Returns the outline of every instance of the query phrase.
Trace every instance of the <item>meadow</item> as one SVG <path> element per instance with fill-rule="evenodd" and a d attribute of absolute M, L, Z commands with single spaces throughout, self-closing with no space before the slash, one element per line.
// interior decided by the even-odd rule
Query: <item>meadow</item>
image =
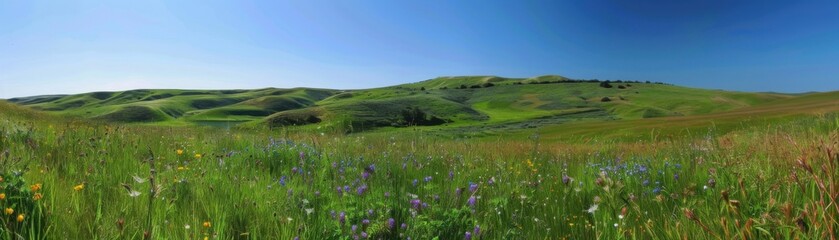
<path fill-rule="evenodd" d="M 831 113 L 802 116 L 760 124 L 721 128 L 706 125 L 687 134 L 658 138 L 619 138 L 603 135 L 574 139 L 559 138 L 550 129 L 516 133 L 524 137 L 467 138 L 444 138 L 425 133 L 421 128 L 354 134 L 323 129 L 241 129 L 101 123 L 61 117 L 2 102 L 0 109 L 0 176 L 0 239 L 835 239 L 839 234 L 839 114 Z"/>

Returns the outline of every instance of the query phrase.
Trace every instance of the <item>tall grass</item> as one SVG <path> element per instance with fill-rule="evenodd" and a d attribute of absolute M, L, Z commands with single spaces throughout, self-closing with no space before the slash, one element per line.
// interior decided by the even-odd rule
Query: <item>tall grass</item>
<path fill-rule="evenodd" d="M 588 239 L 835 239 L 839 230 L 838 183 L 839 118 L 835 114 L 764 126 L 755 126 L 719 135 L 710 130 L 707 136 L 631 142 L 607 141 L 579 143 L 505 140 L 445 140 L 407 131 L 384 137 L 380 135 L 299 134 L 279 132 L 123 125 L 95 125 L 28 115 L 0 117 L 0 172 L 5 199 L 0 201 L 0 208 L 15 208 L 15 214 L 0 216 L 0 238 L 5 239 L 197 239 L 350 239 L 354 238 L 397 239 Z M 17 213 L 33 216 L 17 222 Z M 33 184 L 41 184 L 41 190 L 29 189 Z M 22 185 L 12 189 L 12 180 Z"/>

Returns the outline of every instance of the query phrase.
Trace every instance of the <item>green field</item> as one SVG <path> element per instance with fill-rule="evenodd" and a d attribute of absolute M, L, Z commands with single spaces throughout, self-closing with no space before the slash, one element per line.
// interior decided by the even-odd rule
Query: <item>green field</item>
<path fill-rule="evenodd" d="M 839 235 L 839 92 L 796 94 L 754 93 L 699 89 L 652 83 L 612 83 L 611 89 L 594 82 L 573 82 L 557 75 L 534 78 L 449 77 L 396 86 L 367 90 L 291 89 L 225 90 L 145 90 L 20 98 L 0 102 L 0 239 L 469 239 L 832 239 Z M 422 119 L 404 116 L 420 112 Z"/>

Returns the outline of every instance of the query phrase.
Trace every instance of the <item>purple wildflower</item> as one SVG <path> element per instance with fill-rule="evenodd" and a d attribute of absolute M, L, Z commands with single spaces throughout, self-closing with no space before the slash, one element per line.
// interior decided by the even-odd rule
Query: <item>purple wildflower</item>
<path fill-rule="evenodd" d="M 569 176 L 563 174 L 562 178 L 562 182 L 563 184 L 568 185 L 570 183 L 571 179 Z"/>
<path fill-rule="evenodd" d="M 412 183 L 413 186 L 416 187 L 418 183 L 418 180 L 416 179 L 414 179 Z"/>
<path fill-rule="evenodd" d="M 462 193 L 463 188 L 460 188 L 460 187 L 456 189 L 455 192 L 457 196 L 460 196 Z"/>
<path fill-rule="evenodd" d="M 362 222 L 363 225 L 368 225 L 370 224 L 370 220 L 366 219 L 363 219 Z"/>
<path fill-rule="evenodd" d="M 395 225 L 395 219 L 391 218 L 390 217 L 387 221 L 387 225 L 388 229 L 392 229 Z"/>
<path fill-rule="evenodd" d="M 478 184 L 476 183 L 470 183 L 469 190 L 474 193 L 476 190 L 477 192 L 478 186 Z"/>
<path fill-rule="evenodd" d="M 425 182 L 430 182 L 432 179 L 432 177 L 430 176 L 426 176 L 424 179 Z"/>
<path fill-rule="evenodd" d="M 346 215 L 343 211 L 339 213 L 339 220 L 340 224 L 344 224 L 346 219 Z"/>
<path fill-rule="evenodd" d="M 351 227 L 351 231 L 354 232 L 357 230 L 358 226 L 356 225 L 352 225 Z"/>
<path fill-rule="evenodd" d="M 362 179 L 366 180 L 370 177 L 370 173 L 367 171 L 363 171 L 361 175 L 362 177 Z"/>
<path fill-rule="evenodd" d="M 402 229 L 405 229 L 409 226 L 405 223 L 402 223 L 401 226 Z"/>
<path fill-rule="evenodd" d="M 420 208 L 422 203 L 421 200 L 417 199 L 412 199 L 410 202 L 410 203 L 412 206 L 412 208 L 419 210 Z"/>
<path fill-rule="evenodd" d="M 357 194 L 359 195 L 363 195 L 364 193 L 368 188 L 366 184 L 362 185 L 357 188 Z"/>
<path fill-rule="evenodd" d="M 474 229 L 473 228 L 473 233 L 476 237 L 477 236 L 480 234 L 481 229 L 479 225 L 476 225 Z"/>
<path fill-rule="evenodd" d="M 453 171 L 450 171 L 448 177 L 449 175 L 449 180 L 453 180 L 454 175 Z"/>
<path fill-rule="evenodd" d="M 361 237 L 364 238 L 368 238 L 368 234 L 365 232 L 361 232 Z"/>
<path fill-rule="evenodd" d="M 467 231 L 466 233 L 465 231 L 465 238 L 463 239 L 470 240 L 472 239 L 472 233 Z"/>
<path fill-rule="evenodd" d="M 281 176 L 280 181 L 279 179 L 279 183 L 281 186 L 285 186 L 286 184 L 286 176 Z"/>
<path fill-rule="evenodd" d="M 369 216 L 375 215 L 374 214 L 374 210 L 370 209 L 369 208 L 367 212 Z"/>
<path fill-rule="evenodd" d="M 467 202 L 467 203 L 470 207 L 474 207 L 475 203 L 476 205 L 476 200 L 477 200 L 475 196 L 470 196 L 470 197 Z"/>

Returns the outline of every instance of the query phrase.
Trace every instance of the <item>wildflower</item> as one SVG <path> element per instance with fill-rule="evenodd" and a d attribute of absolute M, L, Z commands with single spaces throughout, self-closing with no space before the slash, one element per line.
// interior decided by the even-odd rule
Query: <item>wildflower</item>
<path fill-rule="evenodd" d="M 279 183 L 281 186 L 285 186 L 286 184 L 286 176 L 281 176 L 280 181 L 279 179 Z"/>
<path fill-rule="evenodd" d="M 72 188 L 76 191 L 80 191 L 83 190 L 85 186 L 84 187 L 84 183 L 74 186 L 74 188 Z"/>
<path fill-rule="evenodd" d="M 395 219 L 391 218 L 390 217 L 387 221 L 387 227 L 388 229 L 392 229 L 395 225 Z"/>
<path fill-rule="evenodd" d="M 707 186 L 708 186 L 712 188 L 714 188 L 716 184 L 716 183 L 715 179 L 712 178 L 708 180 Z"/>
<path fill-rule="evenodd" d="M 593 204 L 593 205 L 589 207 L 586 211 L 588 213 L 594 214 L 594 213 L 598 208 L 599 206 L 597 204 Z"/>
<path fill-rule="evenodd" d="M 476 197 L 474 196 L 470 196 L 470 197 L 467 202 L 467 203 L 470 207 L 474 207 L 474 206 L 476 203 Z"/>
<path fill-rule="evenodd" d="M 366 190 L 368 189 L 367 185 L 362 185 L 357 188 L 357 194 L 359 195 L 363 195 Z"/>
<path fill-rule="evenodd" d="M 177 169 L 178 171 L 182 171 L 187 170 L 187 168 L 183 166 L 179 166 Z"/>
<path fill-rule="evenodd" d="M 181 149 L 177 149 L 176 151 L 177 155 L 181 155 L 185 152 Z"/>
<path fill-rule="evenodd" d="M 2 176 L 0 176 L 0 182 L 3 182 L 4 180 Z"/>
<path fill-rule="evenodd" d="M 31 191 L 36 192 L 42 189 L 42 185 L 41 183 L 37 183 L 35 184 L 30 186 Z"/>
<path fill-rule="evenodd" d="M 414 209 L 415 209 L 419 210 L 421 206 L 422 203 L 421 200 L 417 199 L 412 199 L 410 202 L 410 203 Z"/>
<path fill-rule="evenodd" d="M 469 188 L 470 192 L 473 192 L 477 191 L 478 188 L 478 184 L 474 183 L 470 183 L 470 184 Z"/>
<path fill-rule="evenodd" d="M 203 227 L 208 228 L 212 227 L 211 226 L 211 222 L 210 221 L 207 221 L 203 222 Z"/>
<path fill-rule="evenodd" d="M 493 185 L 495 181 L 495 179 L 496 178 L 492 177 L 487 181 L 488 185 Z"/>
<path fill-rule="evenodd" d="M 14 209 L 10 208 L 6 208 L 4 212 L 5 212 L 6 215 L 12 215 L 14 213 Z"/>
<path fill-rule="evenodd" d="M 26 219 L 25 218 L 24 214 L 19 214 L 17 217 L 17 222 L 22 222 Z"/>
<path fill-rule="evenodd" d="M 432 177 L 430 176 L 426 176 L 424 179 L 425 182 L 430 182 L 432 179 Z"/>
<path fill-rule="evenodd" d="M 456 195 L 459 196 L 463 193 L 462 192 L 463 188 L 457 188 L 455 191 Z"/>
<path fill-rule="evenodd" d="M 369 216 L 375 215 L 374 214 L 374 210 L 370 209 L 369 208 L 367 212 Z"/>
<path fill-rule="evenodd" d="M 354 232 L 357 230 L 358 226 L 356 225 L 352 225 L 351 227 L 351 231 Z"/>
<path fill-rule="evenodd" d="M 414 187 L 417 186 L 418 182 L 417 178 L 416 180 L 415 178 L 412 183 L 412 184 Z"/>
<path fill-rule="evenodd" d="M 37 201 L 43 198 L 43 195 L 40 193 L 35 193 L 33 197 L 33 200 Z"/>
<path fill-rule="evenodd" d="M 184 227 L 184 228 L 188 230 L 192 228 L 191 227 L 189 224 L 185 224 Z"/>
<path fill-rule="evenodd" d="M 4 200 L 6 198 L 6 194 L 4 193 L 0 193 L 0 200 Z"/>
<path fill-rule="evenodd" d="M 480 234 L 481 229 L 479 225 L 476 225 L 474 229 L 473 228 L 473 233 L 476 237 L 477 236 Z"/>
<path fill-rule="evenodd" d="M 363 171 L 361 175 L 362 177 L 362 179 L 366 180 L 370 177 L 370 173 L 367 171 Z"/>
<path fill-rule="evenodd" d="M 339 213 L 339 218 L 338 216 L 340 224 L 344 225 L 346 216 L 345 211 L 344 213 L 343 211 Z"/>
<path fill-rule="evenodd" d="M 202 154 L 198 153 L 196 153 L 195 156 L 196 159 L 198 159 L 202 158 Z"/>
<path fill-rule="evenodd" d="M 467 231 L 466 233 L 465 231 L 465 238 L 463 239 L 470 240 L 471 240 L 472 236 L 472 233 Z"/>
<path fill-rule="evenodd" d="M 568 185 L 570 183 L 571 179 L 569 176 L 565 175 L 563 175 L 562 178 L 562 183 L 566 185 Z"/>
<path fill-rule="evenodd" d="M 402 223 L 400 227 L 403 229 L 405 229 L 409 226 L 405 223 Z"/>
<path fill-rule="evenodd" d="M 454 175 L 453 171 L 450 171 L 448 175 L 449 176 L 449 180 L 453 180 Z"/>
<path fill-rule="evenodd" d="M 368 234 L 365 232 L 361 232 L 361 237 L 364 238 L 368 238 Z"/>
<path fill-rule="evenodd" d="M 370 220 L 366 219 L 363 219 L 362 222 L 363 225 L 368 225 L 370 224 Z"/>

